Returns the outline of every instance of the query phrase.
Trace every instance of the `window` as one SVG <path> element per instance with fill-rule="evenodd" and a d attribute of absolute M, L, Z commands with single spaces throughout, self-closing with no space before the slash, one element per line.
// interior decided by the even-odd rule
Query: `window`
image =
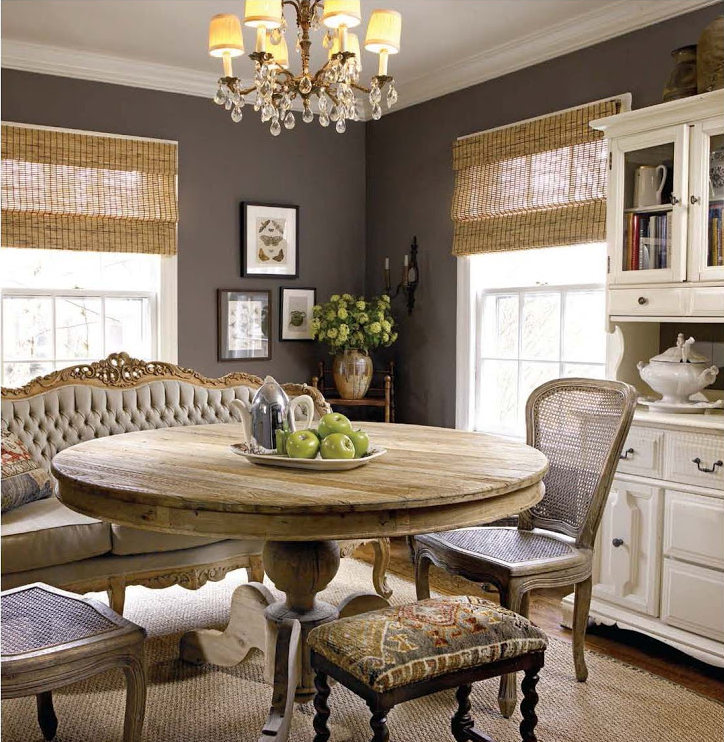
<path fill-rule="evenodd" d="M 540 384 L 555 378 L 577 376 L 600 378 L 605 376 L 605 358 L 606 338 L 604 327 L 605 244 L 584 245 L 470 256 L 471 306 L 475 307 L 471 389 L 472 427 L 477 430 L 522 437 L 525 431 L 525 404 L 530 393 Z"/>
<path fill-rule="evenodd" d="M 175 258 L 144 254 L 1 248 L 0 253 L 0 274 L 2 278 L 2 324 L 0 373 L 3 387 L 21 386 L 34 377 L 71 365 L 97 360 L 113 352 L 124 351 L 135 357 L 176 361 Z"/>

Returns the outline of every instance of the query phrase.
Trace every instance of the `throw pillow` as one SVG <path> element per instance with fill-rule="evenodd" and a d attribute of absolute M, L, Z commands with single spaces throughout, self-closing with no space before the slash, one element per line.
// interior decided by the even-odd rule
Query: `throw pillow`
<path fill-rule="evenodd" d="M 1 509 L 3 513 L 35 500 L 47 498 L 53 494 L 53 481 L 49 473 L 33 459 L 27 448 L 17 436 L 6 430 L 2 430 L 1 447 L 1 472 L 2 476 L 1 497 Z"/>

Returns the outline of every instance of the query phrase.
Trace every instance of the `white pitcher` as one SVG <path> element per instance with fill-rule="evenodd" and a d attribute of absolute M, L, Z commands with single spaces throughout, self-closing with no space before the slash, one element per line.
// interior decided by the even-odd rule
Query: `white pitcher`
<path fill-rule="evenodd" d="M 310 395 L 301 395 L 290 400 L 280 385 L 271 376 L 267 376 L 250 403 L 244 400 L 232 400 L 230 406 L 239 411 L 247 442 L 252 446 L 271 451 L 276 448 L 276 430 L 287 429 L 293 433 L 297 428 L 295 412 L 297 407 L 305 408 L 305 421 L 302 429 L 309 427 L 312 423 L 314 412 L 314 403 Z"/>
<path fill-rule="evenodd" d="M 638 166 L 635 173 L 634 194 L 634 206 L 638 208 L 657 205 L 661 205 L 661 198 L 668 171 L 664 164 L 656 166 Z"/>

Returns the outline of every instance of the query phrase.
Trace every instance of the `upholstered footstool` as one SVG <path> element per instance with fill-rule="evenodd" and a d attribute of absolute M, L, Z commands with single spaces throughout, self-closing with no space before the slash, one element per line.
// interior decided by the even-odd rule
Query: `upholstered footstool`
<path fill-rule="evenodd" d="M 525 618 L 482 598 L 461 596 L 426 599 L 410 604 L 382 609 L 327 623 L 312 630 L 308 636 L 312 666 L 315 670 L 315 742 L 326 742 L 331 737 L 327 724 L 330 713 L 327 703 L 329 692 L 328 677 L 332 677 L 364 699 L 372 712 L 370 724 L 374 734 L 372 742 L 388 742 L 387 714 L 397 704 L 456 686 L 458 707 L 450 724 L 456 741 L 494 742 L 476 728 L 470 714 L 472 682 L 523 670 L 521 713 L 520 731 L 523 742 L 536 742 L 535 734 L 538 672 L 543 666 L 547 639 L 544 633 Z"/>
<path fill-rule="evenodd" d="M 119 616 L 102 603 L 39 583 L 35 583 L 0 593 L 2 655 L 0 659 L 1 693 L 3 699 L 36 695 L 39 726 L 46 740 L 51 740 L 55 736 L 58 725 L 52 702 L 52 690 L 82 680 L 114 667 L 122 668 L 126 677 L 127 689 L 123 742 L 140 742 L 145 709 L 146 685 L 143 664 L 143 646 L 146 634 L 144 629 Z"/>

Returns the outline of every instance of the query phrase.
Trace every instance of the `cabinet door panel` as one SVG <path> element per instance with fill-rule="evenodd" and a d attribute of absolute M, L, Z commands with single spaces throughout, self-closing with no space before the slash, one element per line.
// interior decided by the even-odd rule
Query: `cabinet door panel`
<path fill-rule="evenodd" d="M 614 479 L 602 520 L 596 550 L 596 564 L 594 593 L 597 597 L 654 616 L 658 615 L 660 560 L 662 491 L 658 488 L 630 483 L 619 479 Z"/>
<path fill-rule="evenodd" d="M 683 563 L 667 557 L 664 561 L 662 588 L 662 605 L 661 618 L 666 623 L 718 641 L 724 641 L 724 573 L 706 568 Z"/>
<path fill-rule="evenodd" d="M 702 496 L 678 491 L 666 490 L 665 495 L 664 532 L 664 555 L 724 570 L 724 501 L 713 497 Z"/>

